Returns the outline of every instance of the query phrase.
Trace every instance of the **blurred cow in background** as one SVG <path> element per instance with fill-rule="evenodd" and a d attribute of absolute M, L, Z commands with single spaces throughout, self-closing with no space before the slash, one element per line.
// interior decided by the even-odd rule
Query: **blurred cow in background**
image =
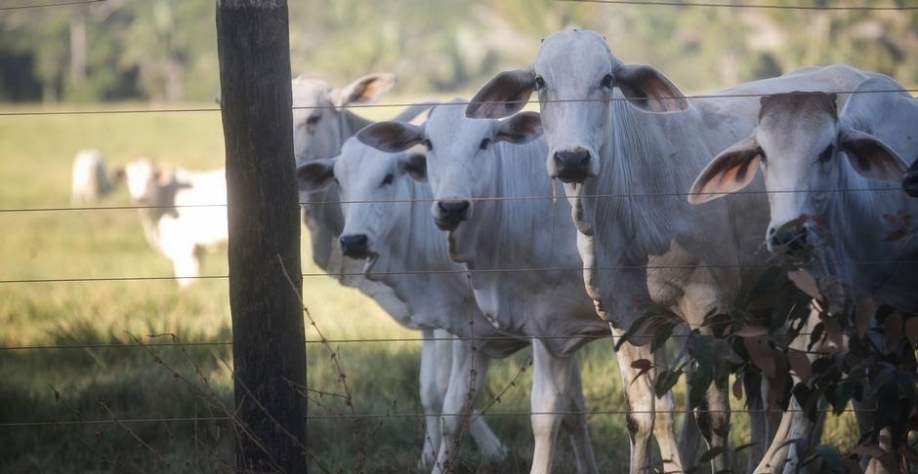
<path fill-rule="evenodd" d="M 72 169 L 71 205 L 83 205 L 92 203 L 112 192 L 123 177 L 123 170 L 119 169 L 110 174 L 107 172 L 105 160 L 100 152 L 95 149 L 85 149 L 76 154 Z"/>
<path fill-rule="evenodd" d="M 226 181 L 224 168 L 203 172 L 193 172 L 179 168 L 170 168 L 161 167 L 151 159 L 146 157 L 136 159 L 127 164 L 124 171 L 132 201 L 138 208 L 146 237 L 151 246 L 160 251 L 172 261 L 175 275 L 180 286 L 186 287 L 199 275 L 203 251 L 226 242 L 228 235 L 226 200 Z"/>

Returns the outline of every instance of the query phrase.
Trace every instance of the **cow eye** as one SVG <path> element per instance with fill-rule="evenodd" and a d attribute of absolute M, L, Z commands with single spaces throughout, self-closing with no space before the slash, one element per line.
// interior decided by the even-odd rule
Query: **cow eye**
<path fill-rule="evenodd" d="M 424 139 L 423 144 L 428 150 L 433 150 L 433 146 L 431 141 L 428 139 Z"/>
<path fill-rule="evenodd" d="M 819 163 L 823 164 L 827 162 L 831 159 L 834 154 L 834 145 L 830 145 L 819 155 L 818 160 Z"/>
<path fill-rule="evenodd" d="M 612 74 L 607 74 L 602 78 L 601 85 L 604 88 L 612 88 L 614 78 L 613 78 Z"/>
<path fill-rule="evenodd" d="M 540 76 L 536 76 L 534 82 L 535 90 L 540 90 L 544 88 L 545 87 L 545 83 L 544 79 Z"/>
<path fill-rule="evenodd" d="M 767 159 L 766 153 L 764 151 L 761 147 L 756 148 L 756 153 L 760 158 L 760 160 L 763 164 L 766 163 Z"/>
<path fill-rule="evenodd" d="M 384 178 L 382 181 L 380 186 L 385 186 L 393 183 L 394 178 L 394 174 L 392 173 L 388 173 Z"/>
<path fill-rule="evenodd" d="M 317 125 L 321 118 L 321 114 L 316 114 L 308 117 L 306 121 L 306 128 L 309 133 L 313 133 L 315 129 L 316 125 Z"/>
<path fill-rule="evenodd" d="M 492 142 L 493 141 L 489 138 L 483 138 L 480 144 L 480 150 L 484 150 L 488 148 L 488 147 Z"/>

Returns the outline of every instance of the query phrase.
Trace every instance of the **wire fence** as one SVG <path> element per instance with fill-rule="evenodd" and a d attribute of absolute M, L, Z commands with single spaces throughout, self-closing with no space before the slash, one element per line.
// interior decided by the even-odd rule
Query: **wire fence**
<path fill-rule="evenodd" d="M 53 420 L 47 421 L 0 421 L 0 430 L 73 426 L 128 425 L 174 423 L 192 424 L 204 422 L 239 423 L 233 416 L 152 417 L 122 418 L 113 416 L 109 419 Z M 680 7 L 736 8 L 841 11 L 897 11 L 918 10 L 918 6 L 824 6 L 723 3 L 592 0 L 557 0 L 564 3 L 594 3 Z M 233 345 L 231 341 L 203 341 L 195 342 L 92 343 L 59 345 L 16 345 L 0 346 L 0 353 L 35 351 L 124 349 L 141 350 L 196 347 L 209 348 L 227 348 Z M 311 346 L 325 346 L 334 355 L 333 345 L 379 344 L 385 346 L 407 343 L 461 340 L 483 342 L 502 339 L 531 340 L 571 339 L 567 336 L 530 334 L 501 337 L 437 338 L 404 337 L 396 338 L 363 338 L 357 339 L 326 337 L 305 342 Z M 56 115 L 183 113 L 220 112 L 219 107 L 181 108 L 0 112 L 0 117 L 17 118 L 33 116 Z M 308 419 L 317 421 L 356 420 L 366 422 L 392 419 L 421 420 L 429 414 L 398 411 L 382 413 L 334 412 L 329 408 L 326 413 L 310 414 Z M 143 281 L 173 280 L 173 276 L 115 276 L 111 277 L 36 278 L 0 279 L 0 285 L 54 283 L 95 283 L 118 281 Z M 621 409 L 610 409 L 579 411 L 562 410 L 549 412 L 509 411 L 490 409 L 485 411 L 488 417 L 528 417 L 534 415 L 575 415 L 623 417 L 630 413 L 654 413 Z M 0 215 L 7 215 L 46 212 L 92 212 L 158 209 L 162 206 L 128 206 L 17 208 L 0 208 Z M 474 273 L 492 273 L 562 271 L 581 272 L 583 267 L 528 267 L 524 268 L 476 269 Z M 619 266 L 597 267 L 592 270 L 715 268 L 747 267 L 748 263 L 731 265 L 655 266 Z M 599 199 L 686 197 L 688 192 L 631 194 L 600 194 L 589 196 Z M 107 0 L 85 0 L 79 1 L 9 6 L 0 6 L 1 11 L 99 3 Z M 323 203 L 329 205 L 379 203 L 403 204 L 430 203 L 433 199 L 396 199 L 385 201 L 342 200 Z M 469 274 L 469 269 L 380 272 L 382 276 L 428 274 Z M 558 199 L 553 196 L 537 196 L 475 197 L 470 201 L 504 201 Z M 824 193 L 902 192 L 898 186 L 884 189 L 843 189 L 817 190 Z M 760 97 L 755 94 L 693 95 L 688 99 Z M 350 108 L 402 108 L 418 104 L 396 103 L 392 104 L 354 105 Z M 891 263 L 883 260 L 852 260 L 839 265 L 861 265 Z M 304 279 L 329 276 L 324 272 L 309 272 L 301 275 Z M 226 280 L 228 275 L 193 276 L 197 279 Z M 169 206 L 169 208 L 205 207 L 226 208 L 224 204 L 188 206 Z M 577 335 L 584 339 L 609 339 L 612 335 Z M 328 392 L 321 393 L 328 396 L 350 399 L 353 395 Z M 363 276 L 364 272 L 342 272 L 331 276 Z M 769 192 L 745 190 L 736 194 L 761 195 Z M 812 190 L 786 190 L 770 194 L 785 193 L 818 192 Z M 470 102 L 430 104 L 439 106 L 450 105 L 467 106 Z M 733 413 L 743 416 L 755 413 L 755 409 Z M 854 413 L 858 409 L 848 408 L 840 413 Z M 441 417 L 462 416 L 457 414 L 441 413 Z M 308 110 L 316 107 L 294 107 L 295 110 Z M 918 261 L 895 261 L 904 264 L 914 264 Z M 673 333 L 674 340 L 687 336 Z M 859 93 L 863 91 L 846 91 L 842 93 Z M 575 102 L 570 99 L 556 102 Z M 907 89 L 914 94 L 918 89 Z"/>

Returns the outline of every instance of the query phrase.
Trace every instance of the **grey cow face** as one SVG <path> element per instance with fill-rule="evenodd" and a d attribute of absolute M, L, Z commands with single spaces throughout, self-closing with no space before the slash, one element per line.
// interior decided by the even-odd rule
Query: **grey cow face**
<path fill-rule="evenodd" d="M 423 162 L 423 157 L 413 150 L 396 153 L 389 153 L 378 150 L 353 139 L 347 141 L 334 166 L 334 172 L 340 186 L 345 220 L 345 226 L 339 240 L 343 255 L 353 258 L 367 258 L 366 269 L 368 273 L 379 256 L 377 248 L 390 246 L 393 241 L 405 238 L 399 232 L 400 226 L 407 225 L 402 216 L 406 215 L 414 197 L 408 190 L 411 184 L 406 174 L 415 172 L 413 166 Z"/>
<path fill-rule="evenodd" d="M 382 243 L 388 239 L 401 239 L 398 228 L 404 222 L 400 217 L 413 198 L 407 190 L 408 184 L 406 173 L 415 173 L 414 167 L 418 162 L 423 163 L 423 157 L 412 151 L 389 153 L 375 149 L 352 138 L 345 142 L 340 155 L 332 159 L 318 160 L 298 166 L 297 174 L 301 190 L 305 192 L 319 192 L 337 182 L 345 224 L 338 241 L 343 255 L 355 259 L 367 259 L 365 271 L 369 273 L 379 256 L 378 248 L 386 247 L 392 243 Z"/>
<path fill-rule="evenodd" d="M 392 74 L 371 74 L 360 78 L 340 89 L 333 88 L 323 81 L 303 76 L 298 77 L 292 81 L 293 126 L 294 150 L 297 163 L 304 163 L 318 159 L 329 158 L 337 155 L 345 138 L 347 117 L 346 107 L 350 105 L 374 103 L 394 85 L 395 79 Z"/>
<path fill-rule="evenodd" d="M 322 158 L 329 158 L 338 154 L 342 138 L 340 112 L 333 104 L 334 90 L 323 81 L 301 77 L 292 80 L 293 92 L 293 127 L 294 151 L 297 163 L 303 163 Z"/>
<path fill-rule="evenodd" d="M 422 144 L 426 149 L 426 177 L 430 184 L 435 199 L 431 209 L 436 225 L 443 230 L 456 230 L 461 223 L 473 218 L 476 202 L 494 196 L 499 177 L 498 144 L 503 141 L 521 144 L 535 139 L 542 134 L 538 113 L 522 113 L 507 121 L 469 119 L 464 116 L 463 102 L 458 100 L 434 107 L 424 126 L 387 122 L 367 127 L 358 134 L 358 138 L 365 143 L 389 152 L 402 151 L 413 145 Z"/>
<path fill-rule="evenodd" d="M 842 187 L 849 186 L 841 177 L 857 174 L 870 179 L 898 181 L 905 170 L 905 164 L 895 152 L 874 136 L 847 126 L 837 112 L 835 95 L 818 92 L 794 92 L 772 95 L 762 99 L 758 126 L 750 137 L 732 146 L 717 156 L 701 173 L 692 187 L 689 202 L 699 204 L 742 189 L 751 182 L 760 167 L 768 194 L 771 216 L 765 241 L 770 251 L 783 252 L 826 244 L 821 237 L 826 234 L 822 227 L 847 224 L 827 222 L 829 203 L 839 198 Z"/>
<path fill-rule="evenodd" d="M 460 224 L 473 216 L 478 199 L 488 196 L 496 181 L 496 159 L 494 148 L 498 139 L 496 133 L 496 121 L 476 121 L 465 118 L 459 101 L 437 107 L 424 126 L 423 143 L 426 148 L 428 178 L 435 200 L 430 209 L 436 224 L 443 230 L 455 230 Z"/>
<path fill-rule="evenodd" d="M 630 104 L 645 112 L 672 112 L 685 110 L 689 104 L 676 86 L 658 71 L 648 66 L 624 64 L 612 54 L 604 39 L 595 32 L 574 29 L 553 34 L 545 39 L 535 60 L 529 68 L 503 72 L 494 77 L 475 95 L 466 112 L 469 117 L 480 118 L 504 117 L 522 109 L 533 91 L 537 91 L 542 115 L 542 120 L 549 147 L 547 166 L 549 176 L 568 183 L 581 183 L 600 174 L 602 147 L 609 141 L 613 128 L 613 109 L 610 104 L 615 98 L 613 89 L 617 87 Z"/>
<path fill-rule="evenodd" d="M 613 96 L 615 65 L 611 52 L 602 37 L 586 30 L 553 34 L 545 40 L 534 62 L 530 68 L 533 76 L 533 86 L 538 95 L 544 130 L 550 146 L 546 164 L 549 176 L 567 183 L 581 183 L 588 178 L 598 176 L 600 168 L 599 149 L 608 137 L 610 114 L 609 104 Z"/>

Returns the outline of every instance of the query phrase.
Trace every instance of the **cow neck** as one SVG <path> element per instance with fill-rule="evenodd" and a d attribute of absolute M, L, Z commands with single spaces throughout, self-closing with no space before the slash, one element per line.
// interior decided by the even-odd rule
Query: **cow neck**
<path fill-rule="evenodd" d="M 656 157 L 664 156 L 660 146 L 647 138 L 648 133 L 658 136 L 664 136 L 656 125 L 643 119 L 633 106 L 622 100 L 616 100 L 610 105 L 612 126 L 609 137 L 598 152 L 602 160 L 600 174 L 582 188 L 585 218 L 591 219 L 596 239 L 604 240 L 612 230 L 621 241 L 634 243 L 627 248 L 636 258 L 647 253 L 647 249 L 639 248 L 647 236 L 662 236 L 665 232 L 658 227 L 669 220 L 659 214 L 659 206 L 650 205 L 640 206 L 634 204 L 647 199 L 645 195 L 662 192 L 659 186 L 653 186 L 659 178 L 662 185 L 671 180 L 663 166 L 652 166 L 647 163 L 646 156 Z M 635 153 L 634 150 L 643 150 L 647 153 Z M 605 228 L 596 230 L 596 226 Z"/>
<path fill-rule="evenodd" d="M 406 304 L 418 324 L 431 327 L 445 328 L 460 336 L 469 336 L 469 320 L 461 313 L 457 319 L 453 317 L 459 312 L 468 311 L 478 325 L 486 325 L 474 305 L 464 275 L 452 272 L 461 268 L 450 260 L 446 250 L 446 243 L 441 231 L 435 227 L 429 211 L 432 194 L 428 185 L 403 176 L 396 197 L 396 209 L 403 212 L 396 212 L 393 221 L 385 224 L 395 230 L 386 234 L 380 250 L 382 250 L 372 272 L 381 275 L 383 283 L 393 289 L 398 298 Z"/>
<path fill-rule="evenodd" d="M 906 235 L 900 239 L 889 240 L 889 236 L 904 222 L 896 213 L 901 209 L 906 209 L 907 198 L 899 198 L 888 191 L 880 191 L 894 185 L 864 178 L 852 168 L 845 157 L 839 156 L 837 179 L 832 187 L 840 192 L 828 190 L 825 207 L 816 210 L 826 216 L 830 252 L 835 262 L 853 262 L 887 260 L 894 260 L 906 253 L 910 236 Z M 842 264 L 829 270 L 866 292 L 879 276 L 884 266 Z M 861 190 L 872 188 L 872 192 L 846 192 L 843 190 Z M 861 226 L 853 223 L 875 223 Z M 851 225 L 856 225 L 858 230 L 853 232 Z M 868 242 L 876 242 L 876 245 L 864 245 Z M 915 230 L 912 223 L 910 232 Z"/>
<path fill-rule="evenodd" d="M 313 259 L 318 266 L 330 274 L 338 274 L 339 279 L 344 278 L 342 275 L 348 267 L 353 267 L 341 256 L 338 247 L 337 240 L 343 230 L 344 224 L 344 219 L 340 204 L 340 190 L 336 182 L 324 191 L 306 194 L 304 206 L 307 213 L 306 220 L 307 227 L 310 233 Z M 361 129 L 372 122 L 357 115 L 344 108 L 337 116 L 337 135 L 330 141 L 334 146 L 322 155 L 328 156 L 316 156 L 315 159 L 327 159 L 339 155 L 344 142 L 355 134 Z"/>

